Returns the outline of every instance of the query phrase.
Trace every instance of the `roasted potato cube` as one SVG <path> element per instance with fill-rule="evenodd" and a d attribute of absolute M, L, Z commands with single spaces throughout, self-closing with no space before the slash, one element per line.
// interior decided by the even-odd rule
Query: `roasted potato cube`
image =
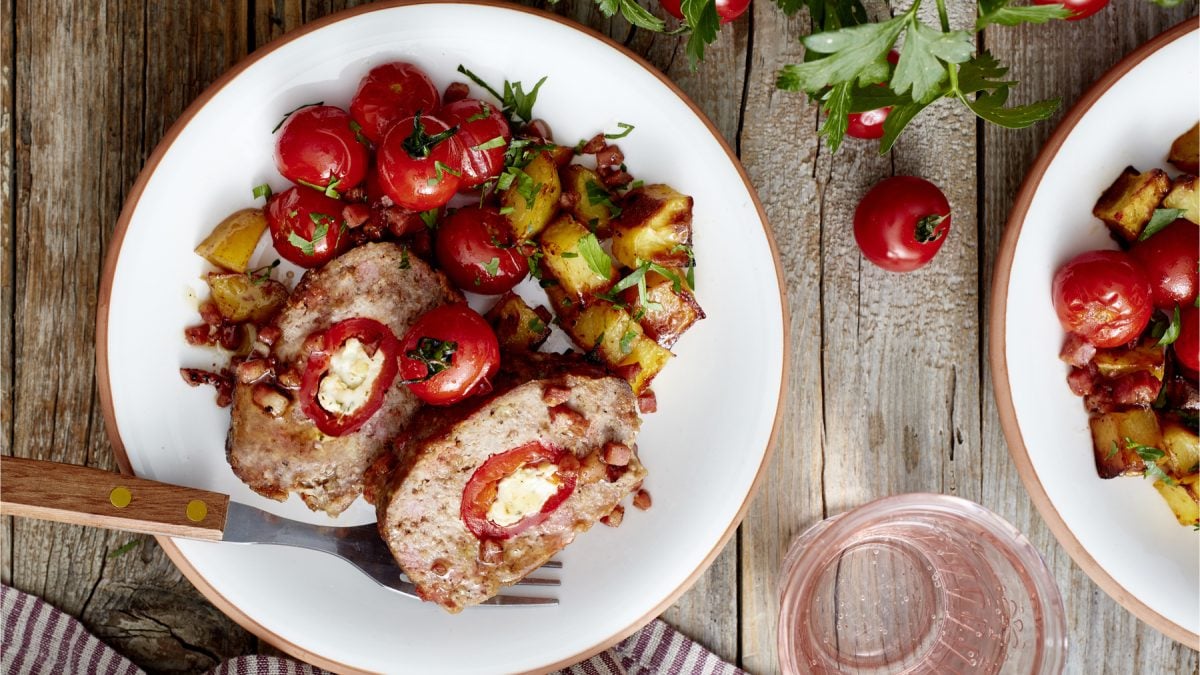
<path fill-rule="evenodd" d="M 642 330 L 625 309 L 608 302 L 600 301 L 581 309 L 572 323 L 569 332 L 577 344 L 583 349 L 591 353 L 609 366 L 617 366 L 632 352 L 634 343 L 643 336 Z"/>
<path fill-rule="evenodd" d="M 610 224 L 614 213 L 620 214 L 620 208 L 616 206 L 614 197 L 604 186 L 596 172 L 581 165 L 574 164 L 564 167 L 560 174 L 563 186 L 563 202 L 570 205 L 568 209 L 575 218 L 603 238 L 611 236 Z"/>
<path fill-rule="evenodd" d="M 561 186 L 557 167 L 549 154 L 543 152 L 538 154 L 521 170 L 523 171 L 500 196 L 502 212 L 506 214 L 517 240 L 527 240 L 536 236 L 551 220 L 557 211 L 561 194 Z"/>
<path fill-rule="evenodd" d="M 249 321 L 260 323 L 270 318 L 281 307 L 288 297 L 287 288 L 280 282 L 266 278 L 256 278 L 243 273 L 211 273 L 207 279 L 213 301 L 222 317 L 228 321 L 235 323 Z"/>
<path fill-rule="evenodd" d="M 1155 481 L 1154 486 L 1165 500 L 1181 525 L 1195 527 L 1200 520 L 1200 474 L 1193 474 L 1176 481 L 1173 486 L 1160 480 Z"/>
<path fill-rule="evenodd" d="M 1182 217 L 1196 224 L 1200 224 L 1200 194 L 1197 190 L 1198 178 L 1194 175 L 1182 175 L 1174 179 L 1171 189 L 1161 203 L 1164 208 L 1176 208 L 1184 211 Z"/>
<path fill-rule="evenodd" d="M 1140 174 L 1132 167 L 1127 167 L 1117 179 L 1101 196 L 1093 208 L 1093 214 L 1106 223 L 1119 238 L 1128 243 L 1135 242 L 1170 188 L 1170 180 L 1163 170 L 1155 169 Z"/>
<path fill-rule="evenodd" d="M 558 283 L 568 297 L 579 298 L 585 295 L 593 295 L 604 292 L 614 284 L 618 275 L 617 270 L 610 257 L 599 245 L 598 239 L 585 227 L 568 214 L 562 214 L 541 233 L 540 242 L 543 255 L 541 265 Z M 600 274 L 607 266 L 607 274 Z"/>
<path fill-rule="evenodd" d="M 684 270 L 673 270 L 676 276 L 674 280 L 653 271 L 646 273 L 645 305 L 638 287 L 632 287 L 624 291 L 622 298 L 639 321 L 647 336 L 665 348 L 671 348 L 681 335 L 705 315 L 687 284 Z"/>
<path fill-rule="evenodd" d="M 1099 349 L 1092 361 L 1103 376 L 1110 378 L 1115 378 L 1139 371 L 1148 371 L 1157 379 L 1162 380 L 1164 374 L 1165 354 L 1165 347 L 1148 341 L 1148 343 L 1132 348 L 1123 347 Z"/>
<path fill-rule="evenodd" d="M 1167 455 L 1167 461 L 1165 469 L 1171 476 L 1178 478 L 1195 473 L 1200 469 L 1200 437 L 1189 428 L 1178 420 L 1169 416 L 1159 418 L 1163 441 L 1161 448 Z"/>
<path fill-rule="evenodd" d="M 641 394 L 674 355 L 669 351 L 647 337 L 643 337 L 634 341 L 631 353 L 613 370 L 628 381 L 636 394 Z"/>
<path fill-rule="evenodd" d="M 549 311 L 544 307 L 531 308 L 521 297 L 510 291 L 501 297 L 496 304 L 484 316 L 494 328 L 502 349 L 513 350 L 536 351 L 552 333 L 549 324 L 552 317 Z"/>
<path fill-rule="evenodd" d="M 1200 122 L 1189 130 L 1177 138 L 1171 145 L 1168 157 L 1168 161 L 1182 171 L 1195 175 L 1200 173 L 1200 161 L 1198 157 L 1200 153 Z"/>
<path fill-rule="evenodd" d="M 267 222 L 261 209 L 243 209 L 232 214 L 219 223 L 212 231 L 195 249 L 196 253 L 214 265 L 233 272 L 245 272 L 259 241 L 267 227 Z"/>
<path fill-rule="evenodd" d="M 688 264 L 690 258 L 691 230 L 693 199 L 666 185 L 655 184 L 633 190 L 624 198 L 621 216 L 613 221 L 613 254 L 626 267 L 637 268 L 644 260 L 668 267 L 679 267 Z"/>
<path fill-rule="evenodd" d="M 1142 475 L 1146 468 L 1143 460 L 1136 451 L 1128 447 L 1127 440 L 1135 443 L 1162 449 L 1163 439 L 1156 414 L 1147 408 L 1127 411 L 1112 412 L 1093 416 L 1089 421 L 1093 439 L 1095 460 L 1099 476 L 1106 479 L 1122 475 Z"/>

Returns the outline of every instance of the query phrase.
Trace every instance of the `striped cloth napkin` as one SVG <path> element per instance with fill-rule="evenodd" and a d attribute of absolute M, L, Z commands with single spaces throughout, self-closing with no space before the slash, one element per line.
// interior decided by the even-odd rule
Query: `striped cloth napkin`
<path fill-rule="evenodd" d="M 102 675 L 145 675 L 141 669 L 90 634 L 79 621 L 36 597 L 0 584 L 0 613 L 3 623 L 3 638 L 0 647 L 0 672 L 4 675 L 36 675 L 66 673 L 84 673 Z M 692 675 L 745 675 L 743 671 L 725 662 L 660 620 L 656 620 L 607 651 L 560 671 L 564 675 L 652 675 L 658 673 L 684 673 Z M 325 675 L 327 671 L 289 659 L 270 656 L 244 656 L 227 660 L 211 671 L 208 675 Z"/>

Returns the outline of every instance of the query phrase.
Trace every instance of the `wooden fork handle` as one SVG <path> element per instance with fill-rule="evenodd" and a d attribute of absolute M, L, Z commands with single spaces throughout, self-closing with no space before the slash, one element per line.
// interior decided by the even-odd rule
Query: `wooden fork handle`
<path fill-rule="evenodd" d="M 0 458 L 0 514 L 35 518 L 102 528 L 197 539 L 222 540 L 229 498 L 223 494 L 153 481 L 82 466 L 4 456 Z"/>

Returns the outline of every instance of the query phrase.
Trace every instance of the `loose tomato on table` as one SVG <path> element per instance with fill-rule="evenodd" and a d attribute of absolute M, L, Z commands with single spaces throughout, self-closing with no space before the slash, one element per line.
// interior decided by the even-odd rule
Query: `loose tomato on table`
<path fill-rule="evenodd" d="M 302 108 L 290 114 L 280 129 L 275 151 L 275 162 L 280 173 L 293 182 L 319 190 L 331 197 L 358 185 L 366 176 L 369 160 L 367 148 L 360 143 L 351 127 L 351 118 L 346 112 L 333 106 L 316 105 Z"/>
<path fill-rule="evenodd" d="M 492 207 L 472 207 L 456 210 L 441 222 L 436 233 L 435 252 L 439 265 L 449 278 L 461 289 L 488 295 L 504 293 L 522 281 L 528 273 L 528 260 L 511 233 L 512 229 L 505 217 Z"/>
<path fill-rule="evenodd" d="M 491 326 L 480 315 L 463 303 L 439 306 L 421 316 L 401 340 L 400 374 L 411 391 L 420 399 L 434 405 L 450 405 L 477 394 L 487 393 L 491 388 L 491 379 L 499 369 L 500 357 L 498 340 Z"/>
<path fill-rule="evenodd" d="M 1127 253 L 1110 250 L 1083 252 L 1058 269 L 1053 279 L 1052 294 L 1055 310 L 1064 329 L 1077 334 L 1099 348 L 1116 347 L 1127 343 L 1140 334 L 1149 322 L 1153 309 L 1150 285 L 1141 270 Z"/>
<path fill-rule="evenodd" d="M 1180 316 L 1180 332 L 1172 346 L 1178 362 L 1194 377 L 1200 372 L 1200 310 L 1192 305 L 1182 309 Z"/>
<path fill-rule="evenodd" d="M 505 156 L 511 136 L 510 128 L 500 108 L 475 99 L 465 98 L 447 104 L 439 113 L 439 117 L 448 124 L 459 127 L 458 139 L 461 143 L 463 152 L 458 167 L 462 174 L 460 189 L 474 188 L 499 175 L 504 168 Z"/>
<path fill-rule="evenodd" d="M 475 470 L 464 488 L 459 514 L 467 528 L 479 539 L 506 540 L 542 522 L 572 494 L 577 482 L 578 460 L 564 449 L 535 441 L 510 450 L 493 455 Z M 558 484 L 557 490 L 546 498 L 538 510 L 525 516 L 513 523 L 505 525 L 498 524 L 487 516 L 496 499 L 501 481 L 525 467 L 544 467 L 553 469 L 553 478 Z"/>
<path fill-rule="evenodd" d="M 342 215 L 344 204 L 321 193 L 304 187 L 293 186 L 285 191 L 272 195 L 267 202 L 265 213 L 274 246 L 282 257 L 302 267 L 310 268 L 323 264 L 340 253 L 345 242 Z"/>
<path fill-rule="evenodd" d="M 463 153 L 461 141 L 456 137 L 458 129 L 438 118 L 427 115 L 418 115 L 398 123 L 387 135 L 377 151 L 377 169 L 380 188 L 397 205 L 416 211 L 425 211 L 443 206 L 454 196 L 460 186 L 462 173 L 460 169 Z"/>
<path fill-rule="evenodd" d="M 1178 219 L 1145 240 L 1135 242 L 1128 252 L 1142 269 L 1150 283 L 1154 306 L 1170 311 L 1175 305 L 1188 306 L 1195 302 L 1200 274 L 1200 227 L 1184 219 Z"/>
<path fill-rule="evenodd" d="M 1034 4 L 1042 5 L 1061 4 L 1072 13 L 1066 20 L 1080 20 L 1091 16 L 1100 11 L 1109 4 L 1109 0 L 1033 0 Z"/>
<path fill-rule="evenodd" d="M 350 106 L 350 114 L 360 127 L 363 135 L 377 145 L 397 123 L 419 113 L 433 113 L 438 109 L 440 98 L 437 88 L 420 68 L 410 63 L 402 62 L 393 62 L 376 66 L 363 78 Z"/>
<path fill-rule="evenodd" d="M 943 193 L 933 184 L 920 178 L 907 176 L 895 176 L 880 181 L 861 199 L 854 216 L 854 231 L 856 242 L 866 258 L 883 269 L 900 272 L 912 271 L 925 265 L 934 257 L 943 244 L 951 225 L 950 207 Z"/>
<path fill-rule="evenodd" d="M 729 23 L 743 14 L 750 5 L 751 0 L 716 0 L 716 10 L 722 24 Z M 660 0 L 660 6 L 670 14 L 681 21 L 684 17 L 681 6 L 681 0 Z"/>
<path fill-rule="evenodd" d="M 352 318 L 336 323 L 319 336 L 314 336 L 321 346 L 309 354 L 303 375 L 299 396 L 300 408 L 322 433 L 331 436 L 342 436 L 358 430 L 378 411 L 398 371 L 399 341 L 385 324 L 369 318 Z"/>

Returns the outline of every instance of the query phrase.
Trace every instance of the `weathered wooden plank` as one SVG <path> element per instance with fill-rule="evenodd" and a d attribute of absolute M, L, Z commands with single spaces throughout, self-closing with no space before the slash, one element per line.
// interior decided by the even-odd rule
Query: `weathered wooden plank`
<path fill-rule="evenodd" d="M 18 455 L 115 469 L 96 401 L 93 361 L 94 317 L 101 268 L 111 232 L 126 193 L 150 149 L 187 103 L 245 52 L 245 13 L 238 5 L 163 5 L 17 2 L 13 10 L 16 29 L 15 146 L 16 215 L 14 225 L 12 451 Z M 210 668 L 224 655 L 243 652 L 253 644 L 247 634 L 203 602 L 152 542 L 138 555 L 109 556 L 130 539 L 129 535 L 18 519 L 11 538 L 12 583 L 83 619 L 87 626 L 136 661 L 160 672 Z M 215 639 L 190 639 L 206 631 Z"/>
<path fill-rule="evenodd" d="M 1067 109 L 1088 87 L 1123 56 L 1168 27 L 1196 13 L 1195 2 L 1168 11 L 1145 1 L 1111 6 L 1098 15 L 1083 21 L 989 30 L 984 38 L 988 47 L 1003 62 L 1011 65 L 1013 77 L 1022 81 L 1014 92 L 1014 102 L 1024 103 L 1049 97 L 1062 97 L 1064 105 L 1054 120 L 1023 131 L 1009 131 L 989 126 L 984 130 L 983 177 L 987 189 L 984 194 L 981 245 L 985 259 L 980 289 L 990 289 L 993 265 L 1010 206 L 1028 167 Z M 1167 638 L 1141 622 L 1102 592 L 1059 546 L 1030 501 L 1006 451 L 1006 443 L 997 417 L 990 368 L 984 377 L 982 430 L 984 470 L 983 501 L 1028 535 L 1054 571 L 1066 608 L 1071 645 L 1066 673 L 1193 673 L 1200 669 L 1197 653 Z M 1062 45 L 1085 45 L 1089 48 L 1070 48 L 1070 58 L 1065 58 Z M 980 353 L 987 354 L 986 335 L 981 335 Z"/>
<path fill-rule="evenodd" d="M 15 41 L 15 21 L 7 21 L 0 28 L 0 175 L 4 176 L 0 188 L 0 318 L 0 398 L 0 454 L 8 455 L 12 454 L 14 372 L 15 368 L 15 353 L 13 341 L 15 327 L 14 292 L 16 273 L 16 255 L 14 247 L 14 223 L 16 211 L 16 176 L 14 164 L 14 148 L 16 131 L 13 127 L 15 106 L 13 81 L 15 77 L 14 47 Z M 11 584 L 13 519 L 4 516 L 0 521 L 0 583 Z M 14 0 L 3 0 L 4 17 L 13 17 Z"/>

